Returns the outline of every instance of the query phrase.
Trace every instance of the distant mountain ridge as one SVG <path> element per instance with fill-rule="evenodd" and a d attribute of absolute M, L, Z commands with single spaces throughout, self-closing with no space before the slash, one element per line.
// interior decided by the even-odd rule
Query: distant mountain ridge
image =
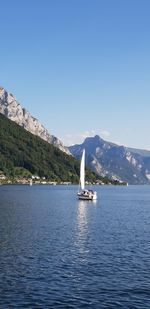
<path fill-rule="evenodd" d="M 50 134 L 46 128 L 24 108 L 22 108 L 20 104 L 11 93 L 7 92 L 4 88 L 0 87 L 0 113 L 17 124 L 24 129 L 29 132 L 53 145 L 64 152 L 70 155 L 71 153 L 78 161 L 81 157 L 82 151 L 85 147 L 86 153 L 86 165 L 99 175 L 103 177 L 107 177 L 113 180 L 117 180 L 130 183 L 128 184 L 150 184 L 150 151 L 146 150 L 130 148 L 122 146 L 119 146 L 114 143 L 106 141 L 97 135 L 94 137 L 90 137 L 86 138 L 84 142 L 80 145 L 76 145 L 68 147 L 65 147 L 61 141 L 56 137 Z"/>
<path fill-rule="evenodd" d="M 39 137 L 34 135 L 23 128 L 0 113 L 0 175 L 3 174 L 8 177 L 8 181 L 14 181 L 19 178 L 30 177 L 33 175 L 51 181 L 60 183 L 61 182 L 79 183 L 80 164 L 74 157 L 63 152 L 59 149 L 53 145 L 43 140 Z M 86 168 L 86 180 L 90 182 L 106 183 L 110 183 L 110 179 L 103 178 L 97 175 L 90 170 Z M 111 182 L 111 183 L 116 184 L 118 182 Z M 1 185 L 1 179 L 0 182 Z"/>
<path fill-rule="evenodd" d="M 62 142 L 56 137 L 50 134 L 46 128 L 24 108 L 22 108 L 20 104 L 12 94 L 8 92 L 2 87 L 0 87 L 0 113 L 1 113 L 9 119 L 13 121 L 31 133 L 37 136 L 38 136 L 49 143 L 52 144 L 64 152 L 68 154 L 70 154 L 68 148 L 64 146 Z"/>
<path fill-rule="evenodd" d="M 88 167 L 89 167 L 99 175 L 108 177 L 112 179 L 115 179 L 127 182 L 130 184 L 150 184 L 150 151 L 131 148 L 126 147 L 117 145 L 113 143 L 105 141 L 97 135 L 94 137 L 90 137 L 86 138 L 84 142 L 80 145 L 69 146 L 69 150 L 76 159 L 80 159 L 83 149 L 85 149 L 86 153 L 86 163 Z"/>

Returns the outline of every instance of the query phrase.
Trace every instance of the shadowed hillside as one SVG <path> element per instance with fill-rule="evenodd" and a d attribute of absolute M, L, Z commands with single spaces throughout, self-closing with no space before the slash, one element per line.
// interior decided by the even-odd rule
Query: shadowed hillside
<path fill-rule="evenodd" d="M 4 174 L 8 176 L 15 176 L 20 173 L 24 175 L 35 174 L 41 177 L 44 177 L 53 181 L 61 182 L 62 181 L 69 181 L 76 184 L 79 180 L 79 162 L 72 157 L 66 154 L 57 148 L 51 145 L 40 138 L 28 132 L 12 121 L 8 119 L 0 113 L 0 170 L 4 172 Z M 97 179 L 101 179 L 103 178 L 97 176 L 93 173 L 87 169 L 86 174 L 86 180 L 93 182 Z M 103 181 L 108 183 L 108 179 L 103 179 Z"/>

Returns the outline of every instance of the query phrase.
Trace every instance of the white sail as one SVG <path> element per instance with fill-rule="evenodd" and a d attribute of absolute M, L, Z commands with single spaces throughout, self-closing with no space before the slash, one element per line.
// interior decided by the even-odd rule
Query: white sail
<path fill-rule="evenodd" d="M 97 195 L 96 191 L 85 189 L 85 150 L 84 148 L 82 155 L 80 166 L 80 180 L 79 189 L 81 186 L 81 190 L 78 191 L 77 196 L 78 194 L 78 199 L 81 200 L 95 200 L 97 199 Z"/>
<path fill-rule="evenodd" d="M 85 150 L 84 148 L 82 155 L 80 167 L 80 179 L 81 189 L 84 190 L 85 186 Z"/>

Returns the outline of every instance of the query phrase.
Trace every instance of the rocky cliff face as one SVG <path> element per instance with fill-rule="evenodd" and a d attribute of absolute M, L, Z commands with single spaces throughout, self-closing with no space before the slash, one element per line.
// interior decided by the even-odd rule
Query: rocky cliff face
<path fill-rule="evenodd" d="M 0 113 L 1 113 L 11 120 L 15 122 L 22 127 L 31 133 L 38 136 L 49 143 L 52 144 L 64 152 L 68 154 L 70 154 L 69 150 L 67 149 L 59 139 L 49 133 L 47 129 L 35 118 L 25 109 L 21 107 L 21 106 L 17 101 L 15 97 L 10 93 L 7 92 L 4 88 L 0 87 Z"/>
<path fill-rule="evenodd" d="M 105 141 L 98 136 L 90 137 L 85 139 L 84 143 L 80 145 L 76 145 L 69 147 L 70 152 L 74 155 L 76 159 L 80 159 L 83 149 L 85 149 L 86 153 L 86 164 L 94 171 L 99 175 L 108 177 L 115 180 L 125 181 L 131 184 L 150 184 L 150 151 L 146 151 L 137 149 L 129 148 L 123 146 L 119 146 L 115 144 Z"/>

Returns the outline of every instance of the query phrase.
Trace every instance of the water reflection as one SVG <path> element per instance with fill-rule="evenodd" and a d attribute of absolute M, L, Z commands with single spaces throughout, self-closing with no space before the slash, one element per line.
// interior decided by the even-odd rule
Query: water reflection
<path fill-rule="evenodd" d="M 96 205 L 97 201 L 95 200 L 91 201 L 93 202 L 87 201 L 78 201 L 77 208 L 77 218 L 76 225 L 77 223 L 76 229 L 78 234 L 78 238 L 80 241 L 84 239 L 87 236 L 88 232 L 88 228 L 90 216 L 90 209 L 91 205 L 93 207 Z"/>
<path fill-rule="evenodd" d="M 83 254 L 88 251 L 87 244 L 88 244 L 88 240 L 89 234 L 88 236 L 89 231 L 88 226 L 88 206 L 86 201 L 78 201 L 77 208 L 76 228 L 75 239 L 75 243 L 76 248 L 80 254 Z"/>
<path fill-rule="evenodd" d="M 81 235 L 85 233 L 85 230 L 87 230 L 87 223 L 88 225 L 87 218 L 87 203 L 84 201 L 80 201 L 78 202 L 77 215 L 77 225 L 79 233 L 80 235 L 81 233 Z"/>

